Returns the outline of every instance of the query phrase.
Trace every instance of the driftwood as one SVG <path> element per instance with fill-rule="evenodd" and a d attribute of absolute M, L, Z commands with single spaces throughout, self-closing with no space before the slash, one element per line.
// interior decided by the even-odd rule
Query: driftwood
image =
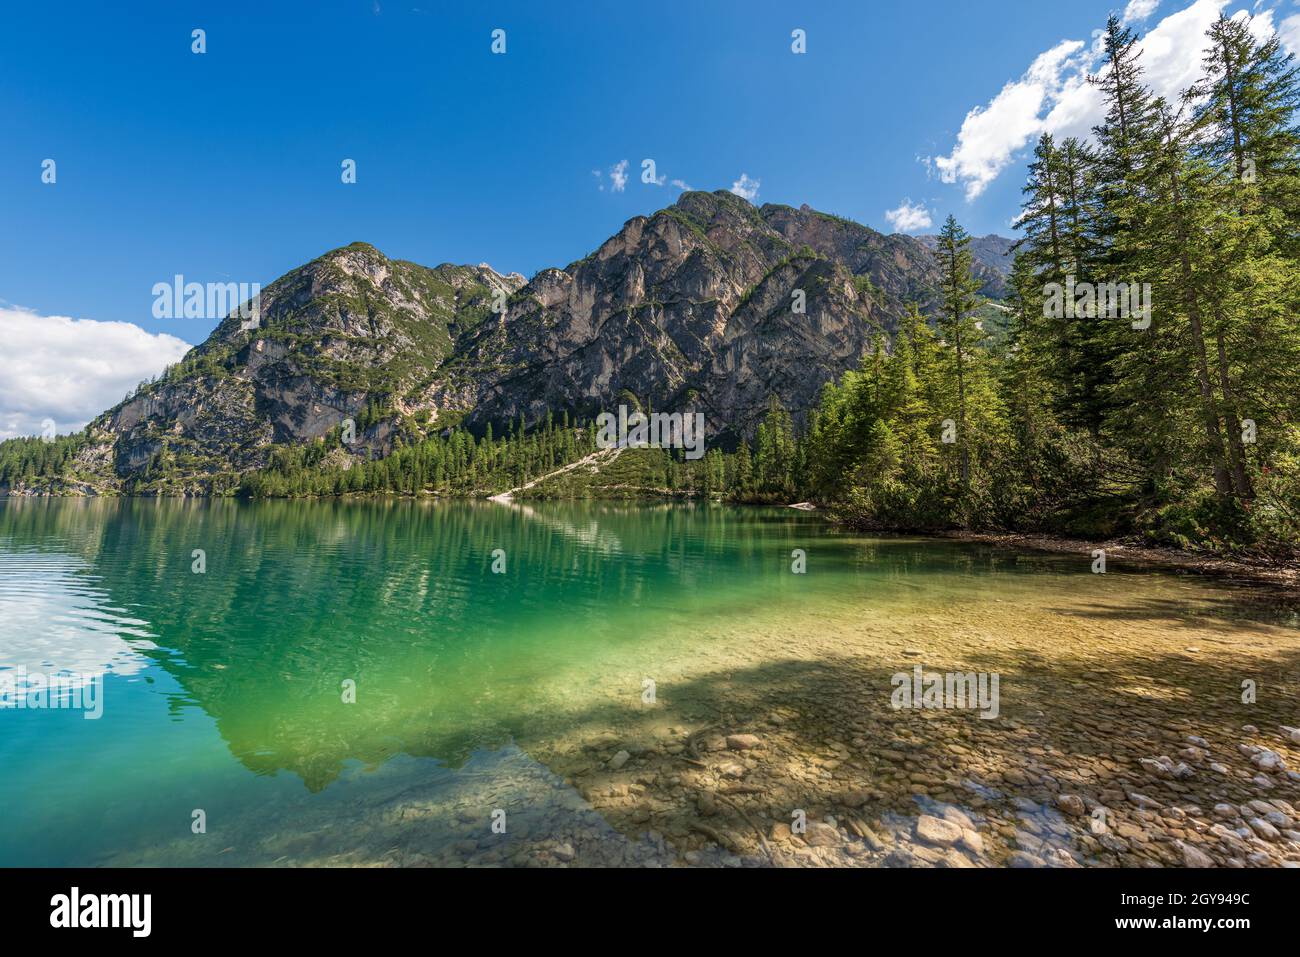
<path fill-rule="evenodd" d="M 769 861 L 774 863 L 772 851 L 763 832 L 753 821 L 741 807 L 724 795 L 719 793 L 714 795 L 735 810 L 756 833 L 763 850 Z"/>

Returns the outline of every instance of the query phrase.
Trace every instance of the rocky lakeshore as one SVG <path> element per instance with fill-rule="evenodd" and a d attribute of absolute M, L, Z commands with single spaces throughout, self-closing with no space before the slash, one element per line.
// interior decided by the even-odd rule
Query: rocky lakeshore
<path fill-rule="evenodd" d="M 1078 574 L 1061 555 L 1000 555 L 994 560 L 1041 569 L 988 588 L 987 579 L 956 580 L 941 590 L 919 590 L 904 578 L 881 587 L 870 618 L 856 599 L 789 601 L 777 613 L 711 625 L 671 644 L 647 640 L 643 655 L 591 661 L 581 675 L 535 689 L 514 738 L 479 750 L 466 766 L 435 786 L 418 765 L 394 779 L 337 806 L 304 805 L 280 818 L 251 812 L 220 857 L 188 840 L 109 863 L 445 866 L 964 867 L 1300 867 L 1300 745 L 1297 687 L 1300 659 L 1292 609 L 1261 610 L 1270 591 L 1243 591 L 1160 574 Z M 927 670 L 1000 674 L 1001 712 L 989 719 L 974 710 L 894 708 L 890 680 L 920 664 Z M 658 683 L 653 702 L 641 698 L 646 675 Z"/>
<path fill-rule="evenodd" d="M 955 531 L 941 534 L 945 538 L 1013 548 L 1024 548 L 1063 554 L 1090 555 L 1094 549 L 1103 549 L 1110 560 L 1196 573 L 1235 581 L 1274 585 L 1291 589 L 1300 588 L 1300 560 L 1293 558 L 1289 560 L 1239 557 L 1176 548 L 1143 546 L 1120 541 L 1088 541 L 1041 534 Z"/>
<path fill-rule="evenodd" d="M 1299 774 L 1284 767 L 1297 752 L 1294 732 L 1269 734 L 1248 726 L 1241 737 L 1266 743 L 1214 749 L 1206 739 L 1170 727 L 1150 736 L 1149 750 L 1173 752 L 1147 758 L 1105 736 L 1105 721 L 1079 727 L 1124 756 L 1100 753 L 1072 762 L 1061 749 L 1033 745 L 1034 726 L 1012 726 L 1010 735 L 1026 743 L 1021 761 L 989 760 L 990 753 L 1005 754 L 1006 743 L 983 749 L 977 728 L 925 742 L 901 721 L 892 726 L 891 747 L 871 747 L 859 733 L 847 741 L 826 739 L 814 750 L 799 747 L 799 713 L 773 714 L 758 725 L 764 733 L 708 734 L 700 747 L 693 738 L 674 759 L 643 755 L 629 773 L 588 785 L 584 794 L 606 817 L 659 825 L 683 846 L 682 863 L 739 866 L 1033 867 L 1300 866 Z M 806 823 L 798 834 L 778 796 L 801 790 Z M 619 764 L 620 749 L 605 767 Z M 788 755 L 805 751 L 795 763 Z"/>
<path fill-rule="evenodd" d="M 1040 743 L 1041 726 L 1031 721 L 996 730 L 969 724 L 940 731 L 937 720 L 846 720 L 839 727 L 844 740 L 823 735 L 821 719 L 787 707 L 756 720 L 734 721 L 735 734 L 714 725 L 689 734 L 675 728 L 659 743 L 606 737 L 551 761 L 571 775 L 566 781 L 513 748 L 485 759 L 493 773 L 473 775 L 445 794 L 406 782 L 380 801 L 358 801 L 331 824 L 321 821 L 252 842 L 241 839 L 217 852 L 211 863 L 310 866 L 1084 867 L 1300 867 L 1300 775 L 1290 769 L 1300 757 L 1296 729 L 1242 727 L 1239 742 L 1211 741 L 1172 723 L 1126 743 L 1114 740 L 1111 718 L 1076 719 L 1078 733 L 1096 749 L 1084 758 Z M 204 863 L 212 854 L 184 841 L 168 851 Z M 152 852 L 110 859 L 111 864 L 153 864 Z M 492 829 L 492 810 L 508 809 L 504 833 Z M 1007 760 L 1009 744 L 1024 746 L 1017 760 Z M 350 836 L 348 849 L 338 848 L 340 831 Z"/>

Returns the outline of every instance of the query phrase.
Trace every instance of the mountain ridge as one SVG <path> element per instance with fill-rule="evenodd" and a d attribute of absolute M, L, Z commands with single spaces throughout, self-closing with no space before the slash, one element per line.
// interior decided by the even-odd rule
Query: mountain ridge
<path fill-rule="evenodd" d="M 479 431 L 522 420 L 527 427 L 561 411 L 583 420 L 629 399 L 669 411 L 689 406 L 705 411 L 714 439 L 750 435 L 772 395 L 800 420 L 815 403 L 823 384 L 856 367 L 877 341 L 888 343 L 910 304 L 931 315 L 937 303 L 938 264 L 923 238 L 887 233 L 810 208 L 751 203 L 722 190 L 683 193 L 671 207 L 631 218 L 587 256 L 564 267 L 541 269 L 530 279 L 483 265 L 423 265 L 389 258 L 369 243 L 356 242 L 323 254 L 283 275 L 262 290 L 260 325 L 249 331 L 234 312 L 163 376 L 90 422 L 80 464 L 125 480 L 163 464 L 190 477 L 262 469 L 275 447 L 316 441 L 351 419 L 357 428 L 352 454 L 375 458 L 432 430 L 463 426 Z M 985 263 L 976 272 L 996 299 L 998 270 Z"/>

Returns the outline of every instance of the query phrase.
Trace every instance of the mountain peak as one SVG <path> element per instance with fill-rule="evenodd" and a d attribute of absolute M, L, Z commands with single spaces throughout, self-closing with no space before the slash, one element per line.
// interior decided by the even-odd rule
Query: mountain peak
<path fill-rule="evenodd" d="M 940 279 L 937 262 L 922 238 L 883 235 L 860 223 L 803 205 L 755 204 L 726 190 L 684 192 L 667 208 L 628 220 L 620 231 L 566 269 L 542 269 L 528 282 L 518 273 L 500 274 L 488 264 L 427 266 L 389 258 L 369 242 L 354 242 L 327 252 L 263 288 L 260 324 L 249 328 L 234 314 L 165 376 L 92 422 L 90 432 L 121 477 L 140 476 L 162 455 L 182 452 L 198 473 L 239 472 L 264 466 L 275 446 L 314 442 L 350 418 L 359 424 L 353 455 L 381 455 L 433 428 L 459 421 L 472 428 L 568 412 L 583 419 L 607 409 L 626 391 L 662 410 L 702 410 L 714 437 L 751 434 L 773 395 L 799 420 L 815 403 L 822 385 L 858 365 L 878 335 L 891 335 L 911 303 L 932 311 Z M 999 246 L 988 237 L 974 246 Z"/>

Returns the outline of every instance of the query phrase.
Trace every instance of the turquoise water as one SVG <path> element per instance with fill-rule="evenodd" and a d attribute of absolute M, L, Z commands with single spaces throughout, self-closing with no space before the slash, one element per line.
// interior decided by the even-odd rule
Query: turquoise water
<path fill-rule="evenodd" d="M 562 819 L 638 860 L 663 852 L 631 827 L 613 827 L 582 799 L 580 748 L 644 714 L 647 676 L 659 686 L 656 721 L 676 734 L 725 704 L 729 680 L 761 682 L 767 665 L 850 650 L 898 651 L 938 618 L 978 630 L 982 616 L 1032 611 L 1087 622 L 1069 609 L 1083 594 L 1141 596 L 1168 604 L 1170 622 L 1136 621 L 1126 643 L 1159 642 L 1164 628 L 1181 648 L 1189 623 L 1235 621 L 1294 638 L 1294 609 L 1169 575 L 1088 573 L 1090 558 L 1016 555 L 954 542 L 867 539 L 839 532 L 801 511 L 698 506 L 390 502 L 0 501 L 0 667 L 104 674 L 102 718 L 88 721 L 80 710 L 0 710 L 0 865 L 359 863 L 419 863 L 464 839 L 462 826 L 507 800 L 543 829 Z M 807 574 L 791 573 L 791 551 L 807 550 Z M 413 825 L 411 807 L 451 808 Z M 194 811 L 205 815 L 206 831 L 194 833 Z M 204 552 L 205 571 L 194 572 L 194 550 Z M 345 682 L 355 682 L 355 703 L 344 701 Z M 1094 628 L 1079 640 L 1113 640 Z"/>

